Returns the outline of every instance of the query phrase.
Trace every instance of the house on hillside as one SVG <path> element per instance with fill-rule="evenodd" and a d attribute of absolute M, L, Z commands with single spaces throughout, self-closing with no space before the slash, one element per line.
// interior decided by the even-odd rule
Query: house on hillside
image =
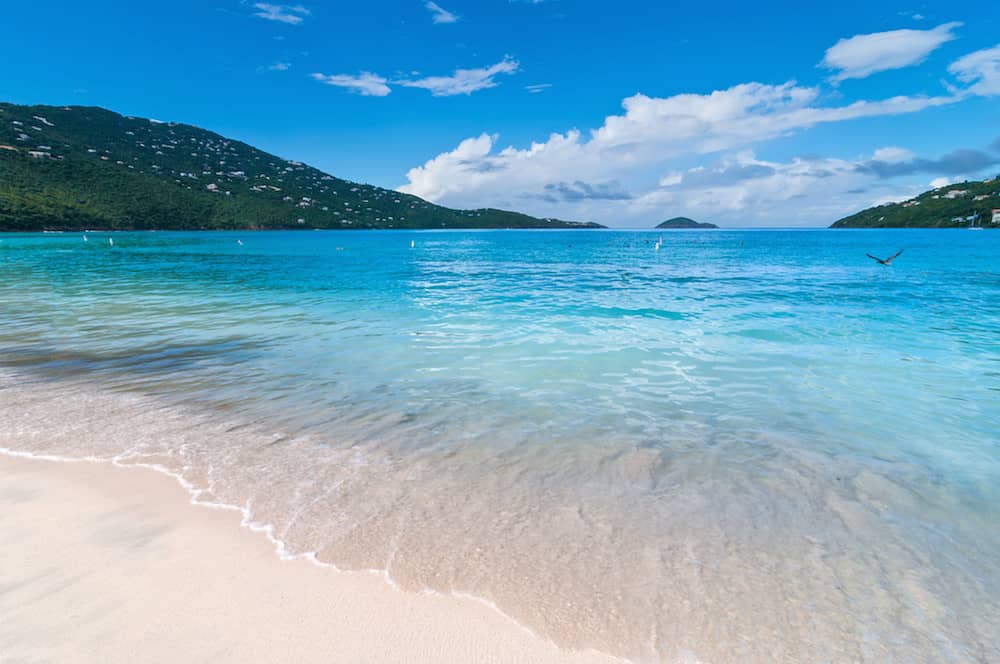
<path fill-rule="evenodd" d="M 964 196 L 969 192 L 966 190 L 960 190 L 957 189 L 948 191 L 945 195 L 945 198 L 950 199 L 954 199 L 960 196 Z"/>
<path fill-rule="evenodd" d="M 1000 209 L 993 209 L 992 213 L 991 224 L 1000 224 Z"/>

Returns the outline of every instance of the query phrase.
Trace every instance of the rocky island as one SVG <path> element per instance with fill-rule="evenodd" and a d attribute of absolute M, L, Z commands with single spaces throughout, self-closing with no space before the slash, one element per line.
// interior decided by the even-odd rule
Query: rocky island
<path fill-rule="evenodd" d="M 717 225 L 709 223 L 699 222 L 686 217 L 674 217 L 661 223 L 656 226 L 657 229 L 718 229 Z"/>

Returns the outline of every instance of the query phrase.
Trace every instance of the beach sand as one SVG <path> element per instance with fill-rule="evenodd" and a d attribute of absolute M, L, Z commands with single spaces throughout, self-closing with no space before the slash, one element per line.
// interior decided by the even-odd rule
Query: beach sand
<path fill-rule="evenodd" d="M 482 602 L 473 599 L 397 590 L 376 573 L 336 571 L 302 559 L 282 560 L 266 536 L 241 527 L 238 511 L 192 505 L 177 481 L 154 470 L 87 462 L 68 463 L 0 455 L 0 662 L 460 662 L 574 662 L 587 664 L 619 661 L 594 653 L 568 653 L 537 637 Z"/>

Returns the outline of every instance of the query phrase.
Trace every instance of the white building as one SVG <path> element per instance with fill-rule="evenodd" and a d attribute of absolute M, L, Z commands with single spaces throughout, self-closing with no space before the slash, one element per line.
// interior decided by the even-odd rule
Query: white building
<path fill-rule="evenodd" d="M 991 223 L 996 224 L 1000 224 L 1000 209 L 992 209 L 992 216 Z"/>

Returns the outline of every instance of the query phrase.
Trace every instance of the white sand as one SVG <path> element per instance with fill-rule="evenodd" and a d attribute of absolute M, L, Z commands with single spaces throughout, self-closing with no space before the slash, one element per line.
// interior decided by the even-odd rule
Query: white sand
<path fill-rule="evenodd" d="M 471 599 L 400 592 L 376 574 L 339 572 L 302 559 L 282 561 L 264 535 L 239 527 L 240 513 L 191 505 L 185 492 L 173 479 L 151 470 L 89 463 L 65 463 L 0 456 L 0 662 L 436 662 L 617 662 L 594 653 L 567 653 L 538 638 L 483 603 Z"/>

